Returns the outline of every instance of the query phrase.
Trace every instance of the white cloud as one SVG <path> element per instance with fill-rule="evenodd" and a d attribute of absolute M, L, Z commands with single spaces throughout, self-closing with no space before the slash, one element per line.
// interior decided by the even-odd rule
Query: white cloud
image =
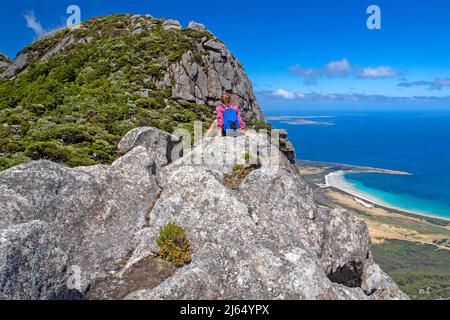
<path fill-rule="evenodd" d="M 309 85 L 313 85 L 317 84 L 317 78 L 321 77 L 321 74 L 320 70 L 316 70 L 311 68 L 305 68 L 299 65 L 295 65 L 291 67 L 290 68 L 290 72 L 294 74 L 299 77 L 304 79 L 305 84 Z"/>
<path fill-rule="evenodd" d="M 294 74 L 304 79 L 305 84 L 309 85 L 313 85 L 317 84 L 317 79 L 323 77 L 327 77 L 331 78 L 336 77 L 345 77 L 351 74 L 353 69 L 347 58 L 343 58 L 342 60 L 332 61 L 327 64 L 321 68 L 316 69 L 310 68 L 306 68 L 299 65 L 295 65 L 290 68 L 290 71 Z"/>
<path fill-rule="evenodd" d="M 319 78 L 344 78 L 349 76 L 353 76 L 362 79 L 374 79 L 400 76 L 402 73 L 394 71 L 390 66 L 368 67 L 359 69 L 353 66 L 352 65 L 347 58 L 342 58 L 344 59 L 329 62 L 325 66 L 316 69 L 304 67 L 299 65 L 290 66 L 290 72 L 302 78 L 303 78 L 305 85 L 316 85 Z"/>
<path fill-rule="evenodd" d="M 450 78 L 447 78 L 443 79 L 436 79 L 435 82 L 435 86 L 439 88 L 446 87 L 450 87 Z"/>
<path fill-rule="evenodd" d="M 294 101 L 348 101 L 371 102 L 409 102 L 413 101 L 432 102 L 434 101 L 439 102 L 450 102 L 450 96 L 392 96 L 371 94 L 355 93 L 339 93 L 317 92 L 302 93 L 281 89 L 274 91 L 266 91 L 262 90 L 257 92 L 258 96 L 263 99 L 280 99 Z"/>
<path fill-rule="evenodd" d="M 46 32 L 46 31 L 42 26 L 41 24 L 37 19 L 35 15 L 34 11 L 27 12 L 29 13 L 24 14 L 24 18 L 25 18 L 27 23 L 27 27 L 33 30 L 36 36 L 39 37 L 43 36 Z"/>
<path fill-rule="evenodd" d="M 364 78 L 368 78 L 377 79 L 382 78 L 395 77 L 400 75 L 400 73 L 394 71 L 391 67 L 387 66 L 381 66 L 377 67 L 370 67 L 359 70 L 359 77 Z"/>
<path fill-rule="evenodd" d="M 329 75 L 330 76 L 345 76 L 351 73 L 352 71 L 352 67 L 349 62 L 345 57 L 344 59 L 337 61 L 332 61 L 326 65 L 324 69 L 325 73 Z"/>
<path fill-rule="evenodd" d="M 297 98 L 297 94 L 291 91 L 286 90 L 282 89 L 278 89 L 278 90 L 273 91 L 273 95 L 276 96 L 280 97 L 287 100 L 292 100 L 296 98 Z"/>
<path fill-rule="evenodd" d="M 424 80 L 409 82 L 405 79 L 402 79 L 402 82 L 399 83 L 398 86 L 407 88 L 423 86 L 428 86 L 430 90 L 441 90 L 444 88 L 450 88 L 450 78 L 438 78 L 433 81 L 428 81 Z"/>

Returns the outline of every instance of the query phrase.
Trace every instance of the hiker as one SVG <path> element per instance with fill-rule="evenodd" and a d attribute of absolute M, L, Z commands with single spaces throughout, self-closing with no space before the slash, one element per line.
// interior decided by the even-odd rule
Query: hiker
<path fill-rule="evenodd" d="M 222 95 L 221 101 L 223 105 L 217 107 L 216 111 L 217 115 L 218 126 L 219 132 L 221 132 L 223 136 L 232 135 L 237 135 L 245 129 L 246 125 L 242 118 L 238 107 L 231 104 L 232 98 L 227 92 Z"/>

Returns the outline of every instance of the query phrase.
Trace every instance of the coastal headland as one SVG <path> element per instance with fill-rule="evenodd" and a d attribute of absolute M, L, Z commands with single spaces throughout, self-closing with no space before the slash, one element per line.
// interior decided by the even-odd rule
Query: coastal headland
<path fill-rule="evenodd" d="M 409 175 L 410 173 L 386 169 L 353 166 L 344 164 L 326 163 L 306 161 L 297 161 L 298 168 L 305 180 L 314 191 L 315 200 L 318 204 L 331 208 L 341 207 L 345 208 L 357 216 L 365 220 L 368 226 L 372 242 L 374 258 L 401 286 L 404 291 L 414 299 L 450 299 L 450 272 L 448 267 L 450 263 L 450 221 L 446 219 L 429 215 L 401 210 L 390 206 L 367 194 L 362 193 L 342 180 L 342 175 L 348 172 L 375 172 L 379 173 Z"/>

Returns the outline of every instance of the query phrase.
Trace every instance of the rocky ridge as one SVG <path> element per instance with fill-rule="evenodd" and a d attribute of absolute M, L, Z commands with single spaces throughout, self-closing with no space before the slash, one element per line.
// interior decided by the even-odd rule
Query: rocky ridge
<path fill-rule="evenodd" d="M 125 149 L 133 148 L 111 166 L 98 166 L 69 169 L 47 161 L 40 161 L 18 166 L 0 173 L 0 198 L 5 205 L 0 210 L 0 291 L 5 299 L 37 299 L 87 297 L 100 299 L 407 299 L 398 287 L 373 261 L 370 249 L 370 240 L 366 224 L 343 210 L 331 210 L 317 206 L 313 201 L 312 192 L 294 167 L 276 146 L 272 148 L 267 136 L 253 133 L 246 137 L 220 139 L 216 141 L 205 141 L 174 162 L 167 158 L 167 142 L 171 137 L 161 132 L 150 127 L 132 131 L 122 144 Z M 169 223 L 177 223 L 187 230 L 193 251 L 193 260 L 189 265 L 171 272 L 155 267 L 156 239 L 161 228 Z M 259 154 L 261 167 L 250 173 L 242 182 L 237 190 L 229 189 L 224 185 L 224 175 L 231 172 L 233 165 L 246 162 L 245 151 Z M 156 279 L 146 287 L 144 283 L 127 287 L 128 275 L 135 273 L 137 267 L 141 277 Z M 36 265 L 51 266 L 58 277 L 53 277 L 46 268 L 35 268 Z M 250 141 L 257 142 L 257 149 L 248 148 Z M 74 266 L 77 274 L 63 273 Z M 34 286 L 45 287 L 45 291 L 36 291 Z M 11 276 L 11 269 L 22 271 Z M 193 162 L 200 155 L 204 161 Z M 281 166 L 273 165 L 277 157 Z M 232 155 L 223 161 L 223 155 Z"/>

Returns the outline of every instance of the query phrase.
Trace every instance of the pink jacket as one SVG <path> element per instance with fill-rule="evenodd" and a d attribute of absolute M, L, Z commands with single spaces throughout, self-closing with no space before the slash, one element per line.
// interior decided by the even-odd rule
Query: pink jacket
<path fill-rule="evenodd" d="M 227 108 L 228 107 L 222 106 L 218 106 L 216 109 L 217 116 L 218 122 L 218 126 L 219 128 L 223 128 L 224 122 L 224 114 Z M 243 131 L 246 127 L 246 125 L 242 118 L 238 107 L 236 106 L 231 106 L 228 108 L 232 108 L 235 111 L 237 112 L 238 119 L 241 131 L 242 129 Z"/>

